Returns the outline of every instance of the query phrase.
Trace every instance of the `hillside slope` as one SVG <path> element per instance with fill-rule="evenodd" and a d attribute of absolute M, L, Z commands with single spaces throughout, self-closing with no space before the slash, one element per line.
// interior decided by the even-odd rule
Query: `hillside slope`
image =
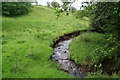
<path fill-rule="evenodd" d="M 52 9 L 42 6 L 35 6 L 32 11 L 29 14 L 20 16 L 18 17 L 3 17 L 2 20 L 2 24 L 3 28 L 2 29 L 3 33 L 2 34 L 3 40 L 2 44 L 3 52 L 2 58 L 3 64 L 2 63 L 3 73 L 3 78 L 69 78 L 70 76 L 59 69 L 55 63 L 51 60 L 50 59 L 51 55 L 53 54 L 52 49 L 50 46 L 52 42 L 52 40 L 56 38 L 64 33 L 72 32 L 72 31 L 85 29 L 89 28 L 89 24 L 87 19 L 85 18 L 81 19 L 83 20 L 79 20 L 75 19 L 72 15 L 67 16 L 63 16 L 58 19 L 56 19 L 55 11 Z"/>

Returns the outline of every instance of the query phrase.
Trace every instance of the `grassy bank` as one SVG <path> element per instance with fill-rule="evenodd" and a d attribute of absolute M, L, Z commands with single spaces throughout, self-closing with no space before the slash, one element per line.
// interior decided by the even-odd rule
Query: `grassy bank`
<path fill-rule="evenodd" d="M 116 51 L 118 50 L 118 44 L 116 43 L 115 42 L 114 38 L 107 34 L 98 33 L 94 32 L 87 32 L 82 34 L 78 37 L 74 38 L 71 44 L 70 45 L 70 54 L 69 58 L 70 58 L 76 62 L 77 63 L 85 67 L 87 66 L 92 70 L 89 72 L 93 72 L 94 73 L 90 73 L 89 78 L 106 78 L 110 77 L 108 78 L 115 77 L 113 78 L 117 77 L 115 78 L 119 77 L 115 74 L 118 74 L 119 76 L 119 72 L 118 72 L 120 67 L 119 66 L 120 61 L 118 57 L 116 57 L 117 53 Z M 109 77 L 108 74 L 113 76 Z M 108 75 L 103 75 L 101 74 L 106 74 Z"/>
<path fill-rule="evenodd" d="M 84 33 L 80 35 L 80 36 L 75 38 L 72 42 L 70 46 L 70 51 L 71 49 L 70 54 L 71 58 L 75 60 L 77 63 L 82 64 L 89 65 L 93 65 L 93 63 L 94 63 L 92 59 L 94 58 L 96 54 L 94 54 L 95 49 L 98 47 L 102 47 L 102 44 L 103 46 L 106 42 L 104 38 L 104 35 L 102 34 L 97 33 L 93 33 L 89 32 L 90 33 Z M 96 62 L 98 61 L 100 60 L 96 60 Z"/>
<path fill-rule="evenodd" d="M 57 66 L 54 62 L 50 60 L 50 58 L 53 53 L 52 49 L 50 46 L 52 42 L 52 40 L 65 33 L 71 32 L 77 30 L 79 30 L 88 29 L 89 27 L 88 19 L 84 18 L 80 20 L 76 19 L 75 18 L 75 17 L 71 15 L 67 16 L 63 16 L 58 19 L 56 19 L 55 11 L 52 9 L 42 6 L 35 6 L 31 12 L 29 14 L 20 16 L 18 17 L 3 17 L 2 20 L 2 27 L 3 25 L 2 32 L 3 41 L 2 44 L 2 64 L 3 73 L 2 74 L 3 78 L 69 78 L 70 76 L 62 71 L 59 70 Z"/>

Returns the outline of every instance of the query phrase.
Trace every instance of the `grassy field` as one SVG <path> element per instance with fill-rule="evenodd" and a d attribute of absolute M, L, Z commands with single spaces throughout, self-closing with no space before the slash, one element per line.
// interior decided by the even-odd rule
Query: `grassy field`
<path fill-rule="evenodd" d="M 89 20 L 86 18 L 82 18 L 81 20 L 77 19 L 75 19 L 75 17 L 71 15 L 67 16 L 63 16 L 58 19 L 56 19 L 55 11 L 52 9 L 42 6 L 35 6 L 31 12 L 29 14 L 20 16 L 18 17 L 2 17 L 2 27 L 3 25 L 2 32 L 3 41 L 2 44 L 2 64 L 3 62 L 2 67 L 3 72 L 2 74 L 3 78 L 70 78 L 70 76 L 66 73 L 62 71 L 60 71 L 56 64 L 51 60 L 50 59 L 50 58 L 53 53 L 53 49 L 49 46 L 52 44 L 52 40 L 65 33 L 71 32 L 77 30 L 89 29 Z"/>

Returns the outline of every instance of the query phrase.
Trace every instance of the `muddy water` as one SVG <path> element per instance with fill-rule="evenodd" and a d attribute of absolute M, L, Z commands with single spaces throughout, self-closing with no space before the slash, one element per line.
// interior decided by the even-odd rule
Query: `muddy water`
<path fill-rule="evenodd" d="M 70 40 L 61 41 L 58 43 L 58 47 L 55 47 L 54 49 L 54 53 L 52 57 L 52 61 L 53 60 L 59 65 L 60 69 L 64 71 L 69 73 L 69 75 L 74 76 L 78 78 L 83 78 L 87 76 L 85 71 L 82 67 L 78 66 L 77 66 L 75 62 L 71 61 L 68 59 L 69 53 L 69 44 L 71 43 L 72 39 L 68 39 Z"/>

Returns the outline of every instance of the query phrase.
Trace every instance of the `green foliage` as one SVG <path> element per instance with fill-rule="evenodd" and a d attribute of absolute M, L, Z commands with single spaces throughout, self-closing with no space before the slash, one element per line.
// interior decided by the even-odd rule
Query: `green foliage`
<path fill-rule="evenodd" d="M 82 7 L 84 10 L 84 12 L 79 14 L 85 14 L 84 13 L 88 14 L 91 19 L 91 26 L 93 29 L 94 30 L 100 32 L 111 32 L 117 35 L 116 33 L 118 33 L 120 29 L 119 26 L 119 17 L 120 17 L 119 13 L 120 9 L 119 4 L 120 6 L 120 2 L 96 2 L 98 3 L 92 2 L 84 2 Z M 84 16 L 86 15 L 82 15 Z"/>
<path fill-rule="evenodd" d="M 57 19 L 64 14 L 64 11 L 61 9 L 56 9 L 56 12 L 55 13 L 57 17 Z"/>
<path fill-rule="evenodd" d="M 87 79 L 88 78 L 100 78 L 98 79 L 103 80 L 103 78 L 116 80 L 119 80 L 120 76 L 115 73 L 111 76 L 107 75 L 101 74 L 101 71 L 96 71 L 98 72 L 94 72 L 88 73 Z"/>
<path fill-rule="evenodd" d="M 93 16 L 91 15 L 93 11 L 91 8 L 95 5 L 93 3 L 89 2 L 82 2 L 82 7 L 81 5 L 80 10 L 76 11 L 75 16 L 77 19 L 81 19 L 83 17 L 89 17 L 92 18 L 89 16 Z"/>
<path fill-rule="evenodd" d="M 63 4 L 62 7 L 63 10 L 64 8 L 64 11 L 70 11 L 71 6 L 73 2 L 71 2 L 68 0 L 61 0 Z"/>
<path fill-rule="evenodd" d="M 111 80 L 109 79 L 114 80 L 119 80 L 119 76 L 117 75 L 110 76 L 108 75 L 104 75 L 98 72 L 93 72 L 95 73 L 88 73 L 90 74 L 86 77 L 89 78 L 96 78 L 100 80 L 106 79 Z"/>
<path fill-rule="evenodd" d="M 55 8 L 59 8 L 60 6 L 60 4 L 54 1 L 51 3 L 51 7 L 52 6 Z"/>
<path fill-rule="evenodd" d="M 2 5 L 2 14 L 8 16 L 20 16 L 18 15 L 26 14 L 31 10 L 32 6 L 30 2 L 19 2 L 21 3 L 15 2 L 3 2 Z"/>
<path fill-rule="evenodd" d="M 120 18 L 119 11 L 119 6 L 120 2 L 111 2 L 113 3 L 105 2 L 107 3 L 103 2 L 105 3 L 98 3 L 93 7 L 94 9 L 94 13 L 93 11 L 94 15 L 92 18 L 92 24 L 91 25 L 93 28 L 94 29 L 98 31 L 112 32 L 111 31 L 113 32 L 111 33 L 117 33 L 115 32 L 120 30 L 120 28 L 117 27 L 119 27 L 118 22 L 119 24 L 119 16 Z"/>
<path fill-rule="evenodd" d="M 65 15 L 69 15 L 71 13 L 69 12 L 74 13 L 76 12 L 76 8 L 75 8 L 70 5 L 74 4 L 72 3 L 76 1 L 74 0 L 73 1 L 73 2 L 68 1 L 70 0 L 63 1 L 65 0 L 61 0 L 63 4 L 61 6 L 56 2 L 52 2 L 53 7 L 58 9 L 56 9 L 57 19 L 64 14 Z M 60 8 L 61 8 L 61 9 L 60 10 Z"/>
<path fill-rule="evenodd" d="M 80 19 L 84 17 L 82 16 L 87 17 L 88 17 L 89 14 L 85 11 L 87 10 L 79 10 L 75 12 L 75 15 L 76 19 Z"/>
<path fill-rule="evenodd" d="M 74 13 L 77 11 L 75 7 L 71 7 L 71 12 Z"/>

